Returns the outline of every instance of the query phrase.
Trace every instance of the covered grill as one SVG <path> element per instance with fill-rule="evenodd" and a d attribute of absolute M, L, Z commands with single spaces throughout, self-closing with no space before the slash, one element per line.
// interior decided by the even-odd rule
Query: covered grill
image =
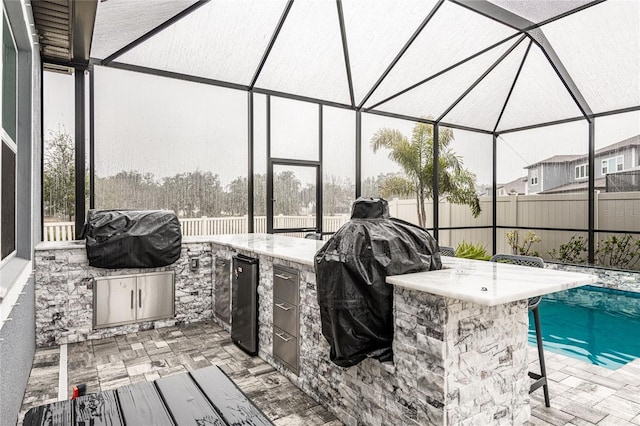
<path fill-rule="evenodd" d="M 330 359 L 336 364 L 343 367 L 354 366 L 369 356 L 386 362 L 392 360 L 393 320 L 393 287 L 385 282 L 386 276 L 430 270 L 441 269 L 441 260 L 436 241 L 425 229 L 398 219 L 390 218 L 387 201 L 383 199 L 359 198 L 353 205 L 351 219 L 336 232 L 318 252 L 315 257 L 316 278 L 323 334 L 331 346 Z"/>
<path fill-rule="evenodd" d="M 84 231 L 88 261 L 91 266 L 110 269 L 123 268 L 146 268 L 166 266 L 173 263 L 179 259 L 181 250 L 181 231 L 180 224 L 176 216 L 172 211 L 160 210 L 89 210 Z"/>

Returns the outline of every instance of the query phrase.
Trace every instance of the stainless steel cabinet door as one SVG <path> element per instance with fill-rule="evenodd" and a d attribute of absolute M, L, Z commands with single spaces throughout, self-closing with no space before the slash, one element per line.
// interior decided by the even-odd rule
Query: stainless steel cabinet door
<path fill-rule="evenodd" d="M 170 317 L 174 316 L 174 295 L 173 274 L 164 273 L 158 274 L 141 275 L 137 277 L 137 320 L 146 320 Z"/>
<path fill-rule="evenodd" d="M 95 283 L 94 324 L 95 328 L 109 324 L 113 325 L 130 322 L 136 320 L 136 278 L 132 277 L 120 278 L 114 277 L 109 279 L 96 279 Z"/>

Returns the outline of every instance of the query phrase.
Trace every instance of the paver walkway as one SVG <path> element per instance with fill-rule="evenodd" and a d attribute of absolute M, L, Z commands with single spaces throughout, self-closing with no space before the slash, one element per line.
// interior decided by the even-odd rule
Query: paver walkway
<path fill-rule="evenodd" d="M 248 356 L 232 343 L 229 334 L 213 322 L 202 322 L 193 324 L 146 331 L 94 341 L 67 345 L 68 395 L 74 384 L 87 383 L 88 392 L 98 392 L 142 381 L 150 381 L 163 377 L 212 365 L 219 365 L 258 407 L 277 425 L 342 425 L 331 413 L 305 394 L 260 358 Z M 600 425 L 640 425 L 640 358 L 617 370 L 609 370 L 546 351 L 546 358 L 550 382 L 551 408 L 545 408 L 541 389 L 532 394 L 532 425 L 573 425 L 577 426 Z M 19 423 L 29 408 L 58 400 L 60 347 L 37 350 L 23 404 Z M 537 351 L 531 346 L 528 359 L 537 360 Z M 536 362 L 532 361 L 532 370 L 536 371 Z"/>

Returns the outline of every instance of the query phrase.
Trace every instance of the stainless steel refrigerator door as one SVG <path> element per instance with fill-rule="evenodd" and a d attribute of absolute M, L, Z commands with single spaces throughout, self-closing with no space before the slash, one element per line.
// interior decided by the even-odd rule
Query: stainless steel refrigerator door
<path fill-rule="evenodd" d="M 232 329 L 231 336 L 233 341 L 242 349 L 251 354 L 257 354 L 257 294 L 258 264 L 246 262 L 241 259 L 234 257 L 233 262 L 232 308 Z"/>

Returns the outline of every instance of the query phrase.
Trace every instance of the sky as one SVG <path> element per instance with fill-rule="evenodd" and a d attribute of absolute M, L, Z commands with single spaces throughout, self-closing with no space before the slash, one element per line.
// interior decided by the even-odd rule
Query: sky
<path fill-rule="evenodd" d="M 210 171 L 219 175 L 224 186 L 239 176 L 245 176 L 247 168 L 247 94 L 239 91 L 100 67 L 96 67 L 95 107 L 96 111 L 96 171 L 99 176 L 111 176 L 123 170 L 135 170 L 152 173 L 158 178 L 193 170 Z M 526 174 L 523 167 L 557 154 L 583 154 L 587 152 L 588 128 L 585 121 L 501 135 L 498 141 L 498 183 L 506 183 Z M 311 160 L 318 160 L 318 105 L 272 97 L 272 156 Z M 355 149 L 352 142 L 355 138 L 355 114 L 351 111 L 324 107 L 324 173 L 354 177 Z M 49 132 L 62 126 L 73 135 L 73 76 L 46 71 L 44 79 L 45 89 L 44 120 L 45 140 L 49 138 Z M 362 133 L 363 147 L 362 178 L 399 170 L 397 165 L 387 158 L 387 153 L 381 151 L 374 155 L 368 148 L 369 140 L 378 129 L 385 127 L 396 128 L 410 138 L 414 123 L 370 114 L 363 114 Z M 454 130 L 453 150 L 463 158 L 464 165 L 476 174 L 478 184 L 490 184 L 492 180 L 491 161 L 492 136 L 473 132 Z M 640 133 L 640 111 L 596 119 L 596 149 Z M 266 172 L 266 139 L 265 96 L 254 95 L 255 171 L 261 173 Z"/>

